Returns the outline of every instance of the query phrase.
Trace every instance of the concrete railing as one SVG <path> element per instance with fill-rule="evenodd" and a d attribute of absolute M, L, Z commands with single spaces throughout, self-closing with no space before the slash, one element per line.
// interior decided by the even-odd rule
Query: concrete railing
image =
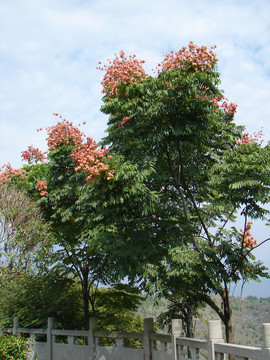
<path fill-rule="evenodd" d="M 19 319 L 15 317 L 13 328 L 2 329 L 2 333 L 27 334 L 34 340 L 35 351 L 39 360 L 87 360 L 91 359 L 100 360 L 178 360 L 188 359 L 197 360 L 201 359 L 216 360 L 226 359 L 232 356 L 235 360 L 244 359 L 251 359 L 270 360 L 270 324 L 263 324 L 264 334 L 264 343 L 263 348 L 238 345 L 224 343 L 220 320 L 213 320 L 208 322 L 209 339 L 205 340 L 185 338 L 180 336 L 182 331 L 180 320 L 172 320 L 172 335 L 160 334 L 154 332 L 153 319 L 149 318 L 144 319 L 144 332 L 140 333 L 114 332 L 101 331 L 97 329 L 97 323 L 96 319 L 89 319 L 89 331 L 67 330 L 60 330 L 54 329 L 54 318 L 48 318 L 48 324 L 46 329 L 28 329 L 19 327 Z M 131 339 L 140 340 L 142 345 L 140 349 L 136 348 L 129 348 L 124 346 L 124 339 Z M 103 346 L 99 345 L 101 338 L 113 341 L 113 346 Z M 36 337 L 42 335 L 46 338 L 44 342 L 37 341 Z M 62 343 L 56 341 L 62 336 Z M 65 340 L 63 344 L 63 336 Z"/>

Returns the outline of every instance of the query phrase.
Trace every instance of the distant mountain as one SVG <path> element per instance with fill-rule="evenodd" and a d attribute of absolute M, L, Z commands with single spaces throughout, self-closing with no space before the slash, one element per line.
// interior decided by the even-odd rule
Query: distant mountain
<path fill-rule="evenodd" d="M 254 296 L 248 296 L 247 298 L 233 297 L 231 301 L 233 312 L 233 319 L 235 334 L 235 343 L 244 345 L 261 347 L 263 343 L 263 332 L 262 323 L 270 323 L 270 297 L 266 298 L 258 298 Z M 157 301 L 152 297 L 148 297 L 140 306 L 137 313 L 143 317 L 153 317 L 156 319 L 160 313 L 166 311 L 167 301 L 163 299 Z M 218 319 L 217 314 L 208 306 L 200 311 L 200 317 L 195 320 L 195 337 L 198 338 L 203 339 L 208 337 L 207 321 L 213 319 Z M 218 302 L 218 297 L 215 298 Z"/>

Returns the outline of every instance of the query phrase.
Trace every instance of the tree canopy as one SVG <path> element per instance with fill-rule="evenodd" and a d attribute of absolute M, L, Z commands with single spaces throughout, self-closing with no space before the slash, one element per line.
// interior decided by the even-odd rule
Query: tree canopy
<path fill-rule="evenodd" d="M 147 186 L 156 193 L 159 199 L 152 214 L 150 231 L 143 241 L 157 244 L 154 260 L 142 256 L 145 266 L 145 282 L 149 288 L 173 299 L 183 293 L 205 302 L 214 308 L 225 324 L 227 340 L 233 341 L 229 295 L 229 285 L 242 279 L 245 281 L 268 275 L 264 266 L 253 257 L 252 251 L 257 245 L 250 232 L 252 218 L 264 218 L 268 213 L 265 206 L 269 201 L 269 146 L 263 147 L 260 140 L 261 133 L 253 137 L 244 131 L 244 127 L 235 125 L 234 116 L 237 106 L 226 99 L 219 87 L 220 81 L 217 69 L 217 58 L 213 51 L 203 46 L 199 47 L 190 42 L 188 46 L 166 55 L 157 68 L 156 76 L 147 75 L 143 69 L 143 61 L 138 61 L 135 56 L 126 57 L 123 52 L 103 68 L 105 74 L 103 82 L 104 92 L 102 111 L 109 115 L 107 134 L 102 143 L 107 145 L 111 154 L 121 154 L 125 161 L 129 161 L 141 168 L 153 167 L 154 171 L 148 179 Z M 234 228 L 232 224 L 239 212 L 243 217 L 243 230 Z M 223 309 L 211 300 L 210 293 L 217 293 L 221 296 Z"/>

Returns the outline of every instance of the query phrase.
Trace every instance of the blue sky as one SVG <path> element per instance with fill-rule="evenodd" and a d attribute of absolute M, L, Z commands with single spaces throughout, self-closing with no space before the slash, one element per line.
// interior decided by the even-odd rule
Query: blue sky
<path fill-rule="evenodd" d="M 86 121 L 85 132 L 97 141 L 103 137 L 108 117 L 99 112 L 102 103 L 101 84 L 103 73 L 95 68 L 99 61 L 105 62 L 121 50 L 146 60 L 146 69 L 149 74 L 161 59 L 162 55 L 172 50 L 177 50 L 191 40 L 198 45 L 217 46 L 216 52 L 219 59 L 219 69 L 225 96 L 239 105 L 235 122 L 245 125 L 249 132 L 259 131 L 262 127 L 266 142 L 270 140 L 270 0 L 166 0 L 56 0 L 10 0 L 0 2 L 0 165 L 10 162 L 13 167 L 21 167 L 20 153 L 32 144 L 46 151 L 45 132 L 37 132 L 36 129 L 54 124 L 56 120 L 52 113 L 57 112 L 76 124 Z M 245 288 L 244 295 L 270 296 L 270 279 L 259 284 L 252 283 Z M 258 242 L 269 236 L 269 232 L 262 223 L 255 223 L 253 232 Z M 270 243 L 256 250 L 256 255 L 270 267 Z"/>

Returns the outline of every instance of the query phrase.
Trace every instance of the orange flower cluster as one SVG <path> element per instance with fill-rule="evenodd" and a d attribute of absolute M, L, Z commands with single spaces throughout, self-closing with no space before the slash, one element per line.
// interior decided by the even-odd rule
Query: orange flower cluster
<path fill-rule="evenodd" d="M 147 76 L 142 66 L 145 61 L 136 59 L 136 55 L 130 55 L 129 58 L 126 57 L 124 51 L 120 51 L 119 58 L 115 53 L 115 59 L 111 62 L 108 58 L 109 65 L 104 65 L 96 68 L 106 72 L 102 82 L 103 88 L 102 92 L 105 93 L 109 92 L 110 97 L 114 95 L 119 97 L 118 87 L 122 84 L 129 84 L 142 82 Z M 101 62 L 98 63 L 101 64 Z"/>
<path fill-rule="evenodd" d="M 0 184 L 4 184 L 8 182 L 14 176 L 19 176 L 25 179 L 27 178 L 27 173 L 25 170 L 21 169 L 13 169 L 10 164 L 10 163 L 3 165 L 0 169 Z"/>
<path fill-rule="evenodd" d="M 73 123 L 63 119 L 62 122 L 59 122 L 54 126 L 47 128 L 48 137 L 47 140 L 49 148 L 54 149 L 63 144 L 70 144 L 74 145 L 74 150 L 71 155 L 71 156 L 76 164 L 75 172 L 81 170 L 87 175 L 86 182 L 94 181 L 103 171 L 108 180 L 113 177 L 113 172 L 109 170 L 109 165 L 104 163 L 106 156 L 110 159 L 111 155 L 107 155 L 108 150 L 106 148 L 102 149 L 98 149 L 96 143 L 92 138 L 88 137 L 77 128 L 73 126 Z M 56 112 L 54 115 L 59 116 Z M 86 138 L 86 142 L 84 142 L 85 138 Z"/>
<path fill-rule="evenodd" d="M 204 71 L 202 70 L 212 71 L 213 67 L 218 60 L 215 53 L 211 50 L 207 50 L 207 46 L 200 46 L 194 45 L 191 40 L 187 47 L 183 46 L 178 52 L 171 51 L 171 53 L 164 55 L 164 60 L 157 66 L 162 68 L 160 71 L 158 67 L 158 72 L 174 69 L 178 69 L 181 68 L 185 70 L 191 66 L 195 71 L 199 70 Z M 210 48 L 215 50 L 216 45 Z"/>
<path fill-rule="evenodd" d="M 249 132 L 244 133 L 244 134 L 241 139 L 236 142 L 237 145 L 241 145 L 245 143 L 248 144 L 254 143 L 258 143 L 262 144 L 264 140 L 260 139 L 263 137 L 262 128 L 258 133 L 254 132 L 253 135 L 248 133 Z"/>
<path fill-rule="evenodd" d="M 240 230 L 243 236 L 243 247 L 246 247 L 252 249 L 257 246 L 257 243 L 251 235 L 250 230 L 253 223 L 251 222 L 247 222 L 246 227 L 244 232 L 241 228 Z"/>
<path fill-rule="evenodd" d="M 28 147 L 28 150 L 23 151 L 21 156 L 24 161 L 28 161 L 28 163 L 36 162 L 41 161 L 39 162 L 44 162 L 46 158 L 46 152 L 41 152 L 38 148 L 34 148 L 32 144 L 31 146 Z"/>
<path fill-rule="evenodd" d="M 41 196 L 47 195 L 49 193 L 45 190 L 47 190 L 47 183 L 45 179 L 45 181 L 39 180 L 38 180 L 35 187 L 40 193 Z"/>

